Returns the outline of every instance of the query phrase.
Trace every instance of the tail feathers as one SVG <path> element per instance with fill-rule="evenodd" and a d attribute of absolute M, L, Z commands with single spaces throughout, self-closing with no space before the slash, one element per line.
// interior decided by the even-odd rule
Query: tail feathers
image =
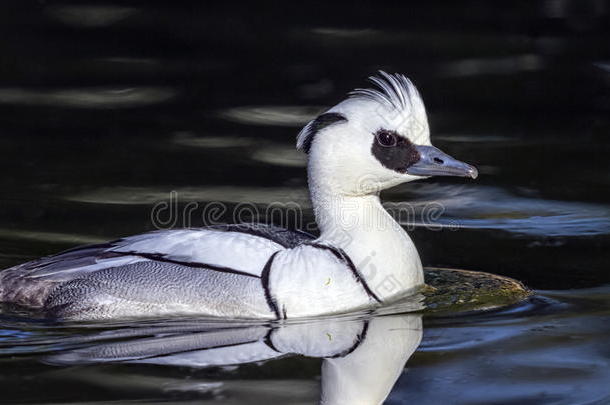
<path fill-rule="evenodd" d="M 17 267 L 5 270 L 0 272 L 0 302 L 11 303 L 34 308 L 38 308 L 42 307 L 50 293 L 57 283 L 50 280 L 33 280 L 25 276 L 27 272 Z"/>

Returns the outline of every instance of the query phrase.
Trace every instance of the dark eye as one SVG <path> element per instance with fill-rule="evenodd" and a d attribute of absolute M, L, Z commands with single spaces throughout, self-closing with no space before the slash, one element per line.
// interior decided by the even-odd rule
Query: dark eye
<path fill-rule="evenodd" d="M 376 139 L 379 145 L 386 147 L 393 147 L 397 145 L 398 141 L 397 136 L 391 132 L 385 130 L 381 130 L 376 133 Z"/>

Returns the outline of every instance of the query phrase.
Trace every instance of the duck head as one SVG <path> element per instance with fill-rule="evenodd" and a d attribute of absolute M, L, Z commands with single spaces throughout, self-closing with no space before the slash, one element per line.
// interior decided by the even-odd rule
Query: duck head
<path fill-rule="evenodd" d="M 433 176 L 458 176 L 476 178 L 478 174 L 477 169 L 446 154 L 431 144 L 427 117 L 422 98 L 412 82 L 402 74 L 390 74 L 380 71 L 378 75 L 369 78 L 376 88 L 358 89 L 351 92 L 348 98 L 317 117 L 306 125 L 298 135 L 296 147 L 308 154 L 308 170 L 310 182 L 314 187 L 327 189 L 333 194 L 357 196 L 375 193 L 402 183 Z"/>

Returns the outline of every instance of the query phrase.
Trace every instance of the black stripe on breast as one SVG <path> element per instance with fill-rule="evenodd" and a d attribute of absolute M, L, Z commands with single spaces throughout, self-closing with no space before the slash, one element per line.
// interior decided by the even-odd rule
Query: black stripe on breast
<path fill-rule="evenodd" d="M 360 333 L 357 335 L 355 343 L 349 348 L 348 349 L 330 357 L 328 358 L 339 358 L 344 357 L 350 354 L 357 349 L 360 345 L 366 338 L 369 326 L 369 322 L 370 321 L 366 320 Z"/>
<path fill-rule="evenodd" d="M 275 329 L 271 328 L 270 329 L 264 338 L 264 343 L 270 348 L 275 351 L 279 353 L 281 353 L 273 343 L 271 337 Z"/>
<path fill-rule="evenodd" d="M 368 296 L 372 298 L 379 303 L 382 303 L 382 300 L 374 293 L 360 273 L 349 256 L 342 249 L 327 245 L 316 243 L 306 243 L 306 245 L 330 251 L 333 255 L 346 264 L 352 273 L 357 282 L 361 284 Z"/>
<path fill-rule="evenodd" d="M 259 277 L 250 273 L 245 272 L 227 267 L 197 262 L 190 262 L 171 259 L 159 253 L 143 253 L 132 251 L 122 252 L 112 251 L 108 257 L 125 256 L 133 256 L 145 258 L 151 260 L 197 268 L 201 268 L 209 270 L 233 274 L 257 278 Z"/>
<path fill-rule="evenodd" d="M 278 252 L 274 252 L 267 262 L 264 267 L 261 274 L 261 280 L 265 295 L 266 300 L 268 305 L 271 310 L 275 314 L 277 319 L 281 319 L 280 312 L 276 301 L 273 297 L 269 283 L 270 272 L 273 261 Z"/>
<path fill-rule="evenodd" d="M 341 261 L 344 261 L 343 255 L 341 253 L 337 248 L 330 246 L 317 243 L 307 243 L 305 244 L 319 249 L 321 249 L 326 250 L 332 253 L 335 257 Z"/>

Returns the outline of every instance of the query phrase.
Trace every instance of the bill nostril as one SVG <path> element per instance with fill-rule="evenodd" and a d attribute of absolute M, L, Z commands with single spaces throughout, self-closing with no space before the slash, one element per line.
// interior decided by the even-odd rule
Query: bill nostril
<path fill-rule="evenodd" d="M 441 164 L 441 165 L 445 162 L 440 158 L 436 157 L 433 159 L 436 164 Z"/>

